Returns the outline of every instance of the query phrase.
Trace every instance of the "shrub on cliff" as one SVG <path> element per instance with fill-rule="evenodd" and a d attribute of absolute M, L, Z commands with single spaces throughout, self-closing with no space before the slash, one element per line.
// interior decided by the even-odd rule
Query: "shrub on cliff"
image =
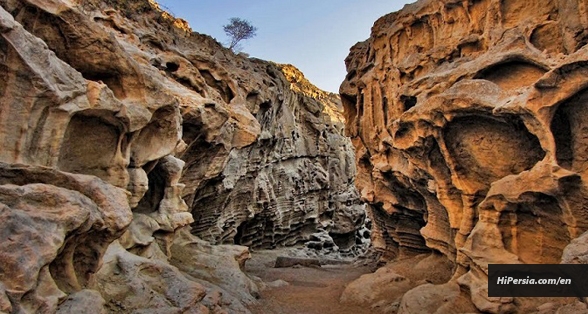
<path fill-rule="evenodd" d="M 234 51 L 240 49 L 238 45 L 242 40 L 248 39 L 256 36 L 257 28 L 252 25 L 249 21 L 234 17 L 229 20 L 229 23 L 223 26 L 224 31 L 230 39 L 229 48 Z"/>

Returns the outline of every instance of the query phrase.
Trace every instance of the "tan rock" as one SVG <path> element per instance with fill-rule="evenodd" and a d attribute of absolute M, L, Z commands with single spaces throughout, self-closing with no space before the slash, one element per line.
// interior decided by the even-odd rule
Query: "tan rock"
<path fill-rule="evenodd" d="M 149 313 L 166 312 L 181 312 L 189 310 L 196 311 L 200 306 L 200 302 L 206 294 L 205 287 L 187 278 L 176 268 L 163 261 L 155 259 L 149 259 L 132 254 L 115 242 L 109 248 L 104 259 L 104 265 L 97 274 L 97 288 L 106 301 L 106 307 L 109 312 L 127 312 L 140 311 Z"/>
<path fill-rule="evenodd" d="M 441 285 L 423 284 L 407 292 L 403 298 L 398 311 L 399 314 L 421 313 L 425 312 L 438 314 L 447 313 L 475 313 L 476 309 L 471 303 L 468 298 L 462 295 L 459 285 L 455 283 L 448 283 Z"/>
<path fill-rule="evenodd" d="M 127 189 L 131 194 L 129 201 L 131 208 L 136 208 L 140 201 L 144 196 L 148 189 L 148 179 L 147 174 L 143 168 L 128 168 L 129 180 L 129 184 L 127 185 Z"/>
<path fill-rule="evenodd" d="M 588 233 L 585 233 L 578 237 L 574 239 L 567 245 L 563 251 L 561 261 L 562 264 L 588 264 L 588 248 L 586 238 L 588 237 Z"/>
<path fill-rule="evenodd" d="M 1 288 L 0 307 L 2 311 L 27 313 L 65 311 L 83 311 L 100 312 L 103 302 L 84 292 L 96 284 L 96 273 L 103 263 L 102 257 L 109 244 L 122 235 L 127 248 L 138 255 L 148 251 L 148 257 L 159 262 L 146 259 L 128 266 L 157 264 L 163 271 L 148 278 L 151 284 L 165 283 L 163 272 L 178 277 L 188 287 L 203 287 L 186 278 L 177 270 L 169 270 L 169 247 L 163 239 L 172 237 L 175 230 L 191 223 L 193 219 L 181 197 L 183 186 L 179 181 L 184 162 L 168 155 L 181 150 L 182 120 L 178 102 L 182 93 L 167 87 L 168 80 L 126 42 L 120 41 L 89 12 L 98 8 L 83 8 L 68 1 L 0 1 L 0 55 L 0 89 L 3 101 L 0 110 L 0 140 L 5 144 L 0 157 L 0 184 L 3 221 L 8 224 L 3 237 L 14 241 L 3 242 L 0 275 Z M 174 305 L 202 312 L 226 307 L 224 303 L 215 303 L 196 292 L 193 300 L 178 300 Z M 139 295 L 124 305 L 130 308 L 149 308 L 145 295 Z M 106 307 L 112 311 L 112 296 L 99 289 L 106 302 Z M 133 260 L 133 254 L 120 252 L 121 258 Z M 3 162 L 28 164 L 36 166 L 8 165 Z M 173 285 L 167 285 L 165 293 L 173 293 Z M 243 308 L 235 298 L 233 308 Z M 30 23 L 31 14 L 37 18 L 37 23 Z M 168 304 L 160 300 L 154 307 Z M 7 11 L 15 13 L 17 22 Z M 247 130 L 255 127 L 248 122 Z M 109 267 L 100 270 L 108 273 Z"/>
<path fill-rule="evenodd" d="M 105 314 L 104 304 L 105 302 L 101 295 L 97 291 L 93 290 L 83 290 L 70 295 L 69 295 L 67 299 L 60 304 L 57 310 L 56 314 L 83 313 L 90 313 Z"/>
<path fill-rule="evenodd" d="M 190 234 L 189 229 L 182 229 L 175 238 L 171 246 L 171 257 L 170 262 L 184 272 L 197 279 L 210 283 L 221 288 L 224 296 L 223 300 L 228 301 L 236 307 L 239 303 L 252 304 L 259 295 L 259 291 L 258 287 L 250 277 L 243 272 L 247 260 L 251 258 L 250 253 L 248 248 L 243 246 L 229 245 L 212 245 Z"/>
<path fill-rule="evenodd" d="M 74 293 L 92 285 L 95 279 L 94 275 L 101 265 L 101 259 L 109 244 L 117 238 L 131 222 L 131 213 L 125 192 L 93 176 L 69 174 L 50 169 L 31 166 L 11 166 L 0 162 L 0 203 L 2 220 L 4 225 L 2 238 L 8 240 L 0 242 L 0 280 L 3 284 L 3 290 L 9 298 L 12 311 L 33 312 L 39 311 L 54 312 L 61 299 L 68 293 Z"/>
<path fill-rule="evenodd" d="M 346 128 L 356 149 L 357 183 L 363 200 L 369 202 L 370 216 L 374 224 L 372 235 L 374 246 L 388 259 L 429 251 L 439 252 L 457 265 L 447 287 L 459 284 L 479 311 L 495 313 L 510 311 L 528 311 L 546 300 L 518 300 L 487 297 L 487 265 L 491 263 L 559 263 L 564 255 L 566 261 L 581 261 L 583 252 L 579 242 L 569 243 L 587 230 L 586 193 L 585 141 L 581 134 L 586 120 L 583 108 L 588 84 L 584 62 L 588 59 L 586 11 L 580 1 L 468 1 L 422 0 L 381 18 L 375 23 L 370 39 L 354 46 L 346 60 L 348 74 L 340 89 L 346 118 Z M 444 305 L 439 296 L 432 295 L 433 287 L 414 288 L 403 300 L 401 311 L 429 312 Z M 415 302 L 420 294 L 438 301 Z"/>
<path fill-rule="evenodd" d="M 0 143 L 0 190 L 2 194 L 2 214 L 14 226 L 3 231 L 7 238 L 14 238 L 0 256 L 0 311 L 25 313 L 66 311 L 114 312 L 118 311 L 220 313 L 228 311 L 248 313 L 242 304 L 253 302 L 258 287 L 241 271 L 249 251 L 243 246 L 215 246 L 187 234 L 187 226 L 191 224 L 193 233 L 213 242 L 267 247 L 300 243 L 320 231 L 330 236 L 344 249 L 356 242 L 356 231 L 364 224 L 365 212 L 353 183 L 355 171 L 352 143 L 343 134 L 341 105 L 337 95 L 316 89 L 293 67 L 235 55 L 210 37 L 192 32 L 184 21 L 173 18 L 151 1 L 0 0 Z M 20 229 L 35 229 L 29 234 Z"/>
<path fill-rule="evenodd" d="M 385 300 L 389 304 L 398 302 L 403 295 L 415 285 L 409 279 L 398 274 L 386 267 L 382 267 L 372 274 L 363 275 L 358 279 L 347 286 L 340 300 L 344 303 L 355 303 L 364 304 L 367 306 L 372 306 L 380 303 Z"/>
<path fill-rule="evenodd" d="M 407 258 L 401 259 L 394 263 L 390 263 L 380 268 L 373 273 L 363 275 L 358 279 L 348 285 L 345 289 L 340 299 L 342 302 L 350 304 L 360 304 L 362 306 L 371 308 L 375 313 L 394 313 L 399 310 L 404 295 L 408 292 L 424 284 L 433 283 L 436 287 L 444 283 L 450 279 L 454 266 L 443 256 L 439 254 L 422 254 Z M 408 306 L 412 309 L 414 305 Z"/>
<path fill-rule="evenodd" d="M 112 91 L 111 96 L 123 104 L 121 111 L 136 119 L 129 119 L 130 146 L 121 168 L 150 168 L 179 144 L 174 139 L 177 129 L 177 117 L 174 113 L 176 101 L 181 111 L 184 150 L 176 155 L 186 163 L 180 182 L 186 185 L 182 195 L 194 218 L 193 233 L 215 243 L 233 243 L 264 247 L 293 244 L 308 239 L 312 233 L 324 228 L 348 242 L 362 223 L 365 215 L 353 183 L 355 168 L 351 143 L 342 134 L 343 124 L 342 109 L 338 95 L 322 91 L 310 84 L 296 68 L 233 54 L 209 37 L 173 27 L 178 22 L 154 8 L 144 7 L 139 3 L 116 1 L 108 3 L 124 14 L 118 14 L 99 1 L 90 1 L 85 7 L 98 23 L 84 22 L 80 29 L 70 31 L 75 34 L 88 33 L 94 28 L 99 42 L 95 45 L 107 47 L 116 54 L 111 65 L 103 64 L 103 56 L 70 62 L 66 53 L 57 47 L 49 47 L 92 82 L 102 80 Z M 58 34 L 54 28 L 37 35 L 52 44 Z M 74 8 L 68 8 L 66 14 L 84 19 Z M 138 8 L 151 19 L 131 14 Z M 71 43 L 75 48 L 84 44 L 85 38 Z M 146 199 L 162 192 L 147 191 Z M 152 116 L 145 122 L 145 106 Z M 109 77 L 107 73 L 121 73 L 116 77 Z M 106 33 L 112 33 L 112 38 L 105 38 Z M 157 197 L 149 207 L 158 203 Z M 146 209 L 139 203 L 140 212 Z M 130 189 L 138 188 L 131 182 Z"/>

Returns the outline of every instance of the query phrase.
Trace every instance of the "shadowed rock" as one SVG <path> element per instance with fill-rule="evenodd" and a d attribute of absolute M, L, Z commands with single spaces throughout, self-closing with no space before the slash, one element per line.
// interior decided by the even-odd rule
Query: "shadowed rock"
<path fill-rule="evenodd" d="M 289 257 L 279 256 L 276 260 L 274 267 L 277 268 L 283 268 L 296 266 L 296 265 L 304 267 L 321 267 L 321 263 L 319 259 L 311 258 L 303 258 Z"/>

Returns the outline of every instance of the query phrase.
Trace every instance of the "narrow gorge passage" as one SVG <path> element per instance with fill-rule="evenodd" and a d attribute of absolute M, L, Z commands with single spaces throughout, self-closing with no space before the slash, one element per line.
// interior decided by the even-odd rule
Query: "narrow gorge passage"
<path fill-rule="evenodd" d="M 352 141 L 345 136 L 343 110 L 338 94 L 317 89 L 294 65 L 265 61 L 224 47 L 213 37 L 193 31 L 185 20 L 171 16 L 153 0 L 95 0 L 73 1 L 0 0 L 0 171 L 0 313 L 160 313 L 247 314 L 250 306 L 258 303 L 260 311 L 266 314 L 265 306 L 281 314 L 283 303 L 264 303 L 274 292 L 283 297 L 282 289 L 325 287 L 330 293 L 303 290 L 299 296 L 320 305 L 323 301 L 312 297 L 328 295 L 334 305 L 344 285 L 362 273 L 340 269 L 325 278 L 333 282 L 313 282 L 306 279 L 322 279 L 326 269 L 290 269 L 295 273 L 274 276 L 291 282 L 291 286 L 264 290 L 265 283 L 243 272 L 251 250 L 305 245 L 309 252 L 329 250 L 357 256 L 369 246 L 370 233 L 366 224 L 365 207 L 355 186 L 355 158 Z M 272 269 L 262 270 L 258 276 L 271 281 Z M 311 313 L 315 310 L 291 310 L 295 313 Z"/>
<path fill-rule="evenodd" d="M 306 18 L 286 19 L 298 11 L 307 15 L 319 6 L 330 12 L 353 12 L 337 21 L 356 29 L 365 8 L 384 16 L 369 21 L 371 31 L 337 61 L 348 71 L 329 92 L 318 88 L 294 65 L 262 60 L 253 52 L 236 52 L 169 13 L 154 0 L 0 0 L 0 271 L 0 314 L 75 313 L 120 314 L 319 314 L 588 313 L 588 295 L 537 297 L 492 294 L 490 286 L 498 284 L 489 264 L 546 264 L 554 270 L 574 264 L 587 269 L 573 273 L 576 284 L 588 269 L 588 110 L 588 0 L 419 0 L 394 13 L 390 6 L 380 10 L 366 1 L 346 1 L 363 7 L 354 11 L 341 0 L 335 4 L 273 1 L 276 6 L 293 5 L 279 14 L 264 14 L 264 22 L 273 16 L 278 26 L 260 27 L 260 38 L 271 47 L 302 48 L 305 59 L 315 56 L 335 60 L 335 56 L 287 39 L 287 31 L 298 28 Z M 213 1 L 217 10 L 205 10 L 205 1 L 176 0 L 208 15 L 252 3 Z M 316 39 L 321 30 L 335 30 L 339 39 L 351 37 L 349 32 L 329 21 L 327 28 L 315 27 L 300 37 Z M 272 30 L 286 41 L 264 39 L 262 31 Z M 255 4 L 256 13 L 273 6 Z M 515 292 L 534 286 L 518 283 Z M 309 14 L 323 22 L 327 14 Z M 321 72 L 335 78 L 334 72 L 321 68 Z"/>

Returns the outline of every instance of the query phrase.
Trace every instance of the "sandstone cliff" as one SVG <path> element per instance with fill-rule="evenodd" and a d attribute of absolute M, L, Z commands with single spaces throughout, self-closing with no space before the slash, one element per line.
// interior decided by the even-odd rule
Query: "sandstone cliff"
<path fill-rule="evenodd" d="M 171 17 L 151 1 L 0 0 L 0 154 L 0 218 L 3 223 L 0 240 L 0 313 L 130 313 L 247 313 L 243 304 L 253 302 L 259 287 L 241 271 L 249 253 L 245 246 L 227 245 L 215 246 L 193 235 L 191 231 L 215 243 L 234 243 L 260 247 L 291 244 L 311 239 L 314 232 L 330 233 L 345 249 L 355 242 L 355 231 L 364 221 L 364 212 L 353 184 L 354 160 L 350 142 L 342 134 L 341 105 L 336 95 L 325 93 L 311 86 L 295 68 L 234 55 L 210 37 L 192 32 L 184 21 Z"/>
<path fill-rule="evenodd" d="M 193 231 L 199 236 L 214 243 L 234 243 L 255 247 L 269 248 L 281 245 L 291 245 L 312 239 L 312 234 L 321 231 L 329 233 L 341 248 L 348 249 L 355 244 L 356 230 L 363 224 L 364 210 L 353 182 L 355 173 L 354 156 L 350 140 L 343 135 L 344 126 L 340 101 L 337 95 L 323 92 L 311 85 L 297 69 L 290 65 L 278 65 L 259 60 L 239 59 L 244 70 L 231 64 L 224 64 L 236 78 L 250 76 L 235 92 L 242 100 L 233 100 L 230 105 L 244 100 L 260 125 L 260 135 L 253 144 L 243 147 L 224 143 L 218 138 L 209 138 L 199 126 L 200 120 L 184 114 L 184 139 L 189 147 L 181 156 L 187 163 L 182 180 L 186 185 L 185 195 L 194 217 Z M 209 106 L 224 103 L 218 99 Z"/>
<path fill-rule="evenodd" d="M 370 39 L 354 46 L 346 60 L 348 74 L 340 89 L 345 111 L 347 129 L 356 150 L 357 184 L 363 199 L 369 203 L 369 211 L 374 223 L 372 242 L 388 260 L 430 253 L 429 258 L 415 257 L 416 267 L 390 266 L 375 276 L 363 278 L 364 282 L 371 282 L 376 292 L 362 300 L 352 293 L 360 288 L 351 287 L 343 299 L 372 302 L 401 313 L 436 312 L 441 313 L 482 311 L 496 313 L 508 311 L 531 312 L 547 300 L 489 298 L 487 294 L 488 263 L 561 263 L 564 250 L 566 261 L 578 260 L 587 250 L 577 241 L 566 251 L 568 244 L 588 229 L 585 130 L 588 47 L 588 9 L 585 1 L 445 0 L 422 0 L 381 18 L 374 24 Z"/>

